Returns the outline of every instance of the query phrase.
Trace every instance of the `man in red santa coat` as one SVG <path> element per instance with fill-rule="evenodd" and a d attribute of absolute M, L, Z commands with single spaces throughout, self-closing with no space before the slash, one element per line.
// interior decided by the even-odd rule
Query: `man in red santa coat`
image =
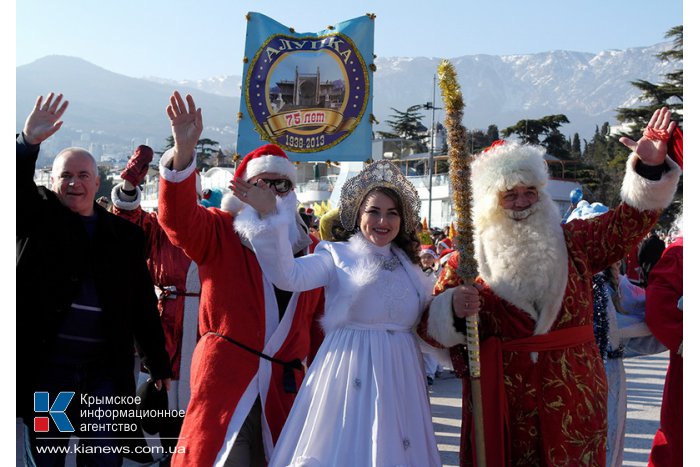
<path fill-rule="evenodd" d="M 622 205 L 598 217 L 560 225 L 561 214 L 545 189 L 549 177 L 542 147 L 501 142 L 478 156 L 472 164 L 473 212 L 476 256 L 480 275 L 482 305 L 480 313 L 481 374 L 487 465 L 605 465 L 607 391 L 604 368 L 593 334 L 592 275 L 618 260 L 654 226 L 661 211 L 671 202 L 681 169 L 667 156 L 666 138 L 674 126 L 667 109 L 661 109 L 650 120 L 648 135 L 635 142 L 625 138 L 620 140 L 633 151 L 629 158 L 621 192 Z M 421 334 L 449 348 L 456 372 L 468 379 L 464 317 L 471 312 L 451 309 L 452 287 L 460 286 L 456 271 L 460 256 L 456 252 L 449 260 L 435 288 L 437 295 L 430 314 L 423 318 Z M 469 382 L 463 382 L 463 413 L 460 456 L 461 466 L 475 463 Z"/>
<path fill-rule="evenodd" d="M 191 397 L 172 466 L 214 465 L 263 466 L 269 457 L 293 403 L 296 392 L 304 376 L 303 360 L 308 362 L 322 338 L 317 320 L 323 309 L 322 289 L 293 294 L 277 289 L 262 273 L 248 238 L 259 226 L 258 213 L 230 195 L 222 203 L 224 210 L 204 208 L 198 204 L 195 189 L 195 148 L 202 131 L 202 115 L 191 96 L 186 96 L 187 104 L 177 91 L 171 97 L 168 110 L 175 146 L 163 155 L 160 162 L 161 181 L 159 200 L 159 219 L 170 240 L 198 264 L 202 283 L 199 324 L 200 339 L 193 355 L 191 383 Z M 235 175 L 253 183 L 266 183 L 277 192 L 278 211 L 288 210 L 298 214 L 296 198 L 293 191 L 296 169 L 281 149 L 273 145 L 266 145 L 245 156 Z M 313 242 L 301 225 L 294 225 L 289 231 L 296 255 L 305 254 Z"/>

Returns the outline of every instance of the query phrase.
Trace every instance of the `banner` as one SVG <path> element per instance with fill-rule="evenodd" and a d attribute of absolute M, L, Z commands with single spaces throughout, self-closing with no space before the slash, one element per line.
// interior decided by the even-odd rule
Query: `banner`
<path fill-rule="evenodd" d="M 318 33 L 298 33 L 262 14 L 252 12 L 247 15 L 248 21 L 238 126 L 237 153 L 243 156 L 267 142 L 276 144 L 285 150 L 292 161 L 362 161 L 371 158 L 371 128 L 374 24 L 373 16 L 363 16 L 340 23 Z"/>

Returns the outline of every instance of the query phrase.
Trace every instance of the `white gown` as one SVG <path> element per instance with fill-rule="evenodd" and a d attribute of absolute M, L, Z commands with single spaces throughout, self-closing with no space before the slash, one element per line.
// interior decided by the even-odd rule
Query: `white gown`
<path fill-rule="evenodd" d="M 270 467 L 285 466 L 405 466 L 428 467 L 441 465 L 433 428 L 421 354 L 413 330 L 429 301 L 430 285 L 418 265 L 412 264 L 400 249 L 390 247 L 378 248 L 357 234 L 348 242 L 331 243 L 321 242 L 312 255 L 297 259 L 292 258 L 285 228 L 268 221 L 265 229 L 253 238 L 252 242 L 265 276 L 279 287 L 286 290 L 303 290 L 324 286 L 326 306 L 322 322 L 326 336 L 307 373 L 269 463 Z M 381 261 L 376 255 L 399 258 L 393 271 L 380 267 Z"/>

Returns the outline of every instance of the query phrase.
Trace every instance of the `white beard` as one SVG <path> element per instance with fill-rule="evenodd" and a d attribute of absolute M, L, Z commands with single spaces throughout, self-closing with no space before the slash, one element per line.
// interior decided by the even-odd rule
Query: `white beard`
<path fill-rule="evenodd" d="M 536 321 L 535 334 L 546 333 L 552 326 L 560 310 L 566 288 L 568 267 L 567 252 L 558 210 L 549 196 L 541 194 L 539 201 L 525 212 L 517 213 L 507 211 L 497 206 L 478 219 L 476 248 L 480 274 L 499 297 L 522 309 Z"/>

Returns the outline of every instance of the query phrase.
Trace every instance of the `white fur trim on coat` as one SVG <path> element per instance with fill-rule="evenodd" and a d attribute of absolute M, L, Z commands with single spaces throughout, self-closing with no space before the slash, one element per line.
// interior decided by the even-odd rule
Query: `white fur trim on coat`
<path fill-rule="evenodd" d="M 256 209 L 251 206 L 244 203 L 243 207 L 239 212 L 234 221 L 234 227 L 237 233 L 246 238 L 251 238 L 278 225 L 282 225 L 287 226 L 294 223 L 295 217 L 293 211 L 279 207 L 280 201 L 284 199 L 277 196 L 277 200 L 278 207 L 276 212 L 262 219 Z"/>
<path fill-rule="evenodd" d="M 304 224 L 299 215 L 296 207 L 298 203 L 295 192 L 291 191 L 287 196 L 281 197 L 276 197 L 276 212 L 264 218 L 260 218 L 259 214 L 254 208 L 247 204 L 242 208 L 234 219 L 233 225 L 234 229 L 240 236 L 245 244 L 252 238 L 278 225 L 283 225 L 288 233 L 288 238 L 292 246 L 292 250 L 294 254 L 306 249 L 312 243 Z"/>
<path fill-rule="evenodd" d="M 112 188 L 111 195 L 111 199 L 114 206 L 119 209 L 125 211 L 131 211 L 136 209 L 140 206 L 141 200 L 141 191 L 139 187 L 135 187 L 136 191 L 135 199 L 130 201 L 121 199 L 122 196 L 126 196 L 122 191 L 123 183 L 119 183 Z"/>
<path fill-rule="evenodd" d="M 196 169 L 196 154 L 193 150 L 193 155 L 191 163 L 187 167 L 182 170 L 172 170 L 167 167 L 168 163 L 174 158 L 174 147 L 166 151 L 162 156 L 159 163 L 159 168 L 160 176 L 164 179 L 171 182 L 181 182 L 188 178 Z"/>
<path fill-rule="evenodd" d="M 246 205 L 237 197 L 231 193 L 226 193 L 228 194 L 224 195 L 221 201 L 221 209 L 233 215 L 238 214 Z"/>
<path fill-rule="evenodd" d="M 242 178 L 247 181 L 253 177 L 262 173 L 274 173 L 282 175 L 286 177 L 291 181 L 293 185 L 296 185 L 296 174 L 297 170 L 293 163 L 286 158 L 274 155 L 266 155 L 264 156 L 260 156 L 250 160 L 247 164 Z"/>
<path fill-rule="evenodd" d="M 671 170 L 662 175 L 661 180 L 649 180 L 641 176 L 635 171 L 634 167 L 639 158 L 636 153 L 632 153 L 627 160 L 626 171 L 623 181 L 621 191 L 621 198 L 623 202 L 641 211 L 650 210 L 658 210 L 665 209 L 672 201 L 681 172 L 680 168 L 668 155 L 665 160 Z"/>
<path fill-rule="evenodd" d="M 465 344 L 466 340 L 466 336 L 455 329 L 454 324 L 454 315 L 452 309 L 452 300 L 454 289 L 448 289 L 433 299 L 430 308 L 427 326 L 427 333 L 431 337 L 444 346 L 448 348 L 456 345 Z"/>

